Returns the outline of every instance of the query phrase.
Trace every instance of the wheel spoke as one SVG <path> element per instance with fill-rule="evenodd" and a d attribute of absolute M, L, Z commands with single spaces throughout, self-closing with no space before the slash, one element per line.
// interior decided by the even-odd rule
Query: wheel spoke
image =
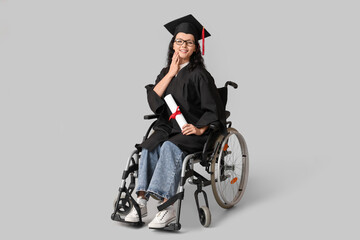
<path fill-rule="evenodd" d="M 220 206 L 228 208 L 236 204 L 241 197 L 244 191 L 238 191 L 244 189 L 247 177 L 247 172 L 243 172 L 246 168 L 247 161 L 247 157 L 242 157 L 245 155 L 247 156 L 247 150 L 242 147 L 246 147 L 246 145 L 240 142 L 244 140 L 237 131 L 233 129 L 229 129 L 229 134 L 224 138 L 216 161 L 216 157 L 212 162 L 214 164 L 212 167 L 214 174 L 212 178 L 213 190 L 216 199 Z"/>

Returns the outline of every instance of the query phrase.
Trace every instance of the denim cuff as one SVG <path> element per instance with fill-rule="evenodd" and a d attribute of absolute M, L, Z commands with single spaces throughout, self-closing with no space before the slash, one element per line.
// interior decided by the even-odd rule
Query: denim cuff
<path fill-rule="evenodd" d="M 160 199 L 158 200 L 163 201 L 165 199 L 169 199 L 169 196 L 165 194 L 163 194 L 153 191 L 149 190 L 151 191 L 147 191 L 147 194 L 155 196 L 155 198 Z"/>

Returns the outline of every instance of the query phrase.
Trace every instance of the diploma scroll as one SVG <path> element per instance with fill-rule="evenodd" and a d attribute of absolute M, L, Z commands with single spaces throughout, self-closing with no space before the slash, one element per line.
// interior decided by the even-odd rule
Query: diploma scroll
<path fill-rule="evenodd" d="M 187 125 L 187 123 L 183 115 L 180 111 L 179 107 L 176 103 L 171 94 L 168 94 L 164 99 L 167 104 L 169 108 L 172 113 L 172 114 L 169 119 L 169 120 L 173 118 L 174 119 L 176 120 L 181 130 L 186 123 Z"/>

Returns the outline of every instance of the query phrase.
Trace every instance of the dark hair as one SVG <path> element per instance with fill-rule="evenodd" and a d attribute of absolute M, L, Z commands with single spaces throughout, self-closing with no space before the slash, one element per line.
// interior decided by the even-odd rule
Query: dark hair
<path fill-rule="evenodd" d="M 191 56 L 190 59 L 189 63 L 189 67 L 190 71 L 194 70 L 197 67 L 204 68 L 205 70 L 204 60 L 201 54 L 200 47 L 200 46 L 197 40 L 195 40 L 195 50 Z M 173 49 L 173 45 L 175 38 L 175 36 L 174 35 L 169 44 L 167 58 L 167 69 L 170 69 L 170 67 L 172 60 L 173 55 L 175 51 Z"/>

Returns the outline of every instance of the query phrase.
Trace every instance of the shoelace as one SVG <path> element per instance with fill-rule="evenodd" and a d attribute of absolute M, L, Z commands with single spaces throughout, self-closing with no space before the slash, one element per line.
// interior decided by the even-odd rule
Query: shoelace
<path fill-rule="evenodd" d="M 157 214 L 157 217 L 160 217 L 160 216 L 163 212 L 163 217 L 162 215 L 160 219 L 160 220 L 164 220 L 163 219 L 168 212 L 168 210 L 164 210 L 166 211 L 162 211 Z"/>

